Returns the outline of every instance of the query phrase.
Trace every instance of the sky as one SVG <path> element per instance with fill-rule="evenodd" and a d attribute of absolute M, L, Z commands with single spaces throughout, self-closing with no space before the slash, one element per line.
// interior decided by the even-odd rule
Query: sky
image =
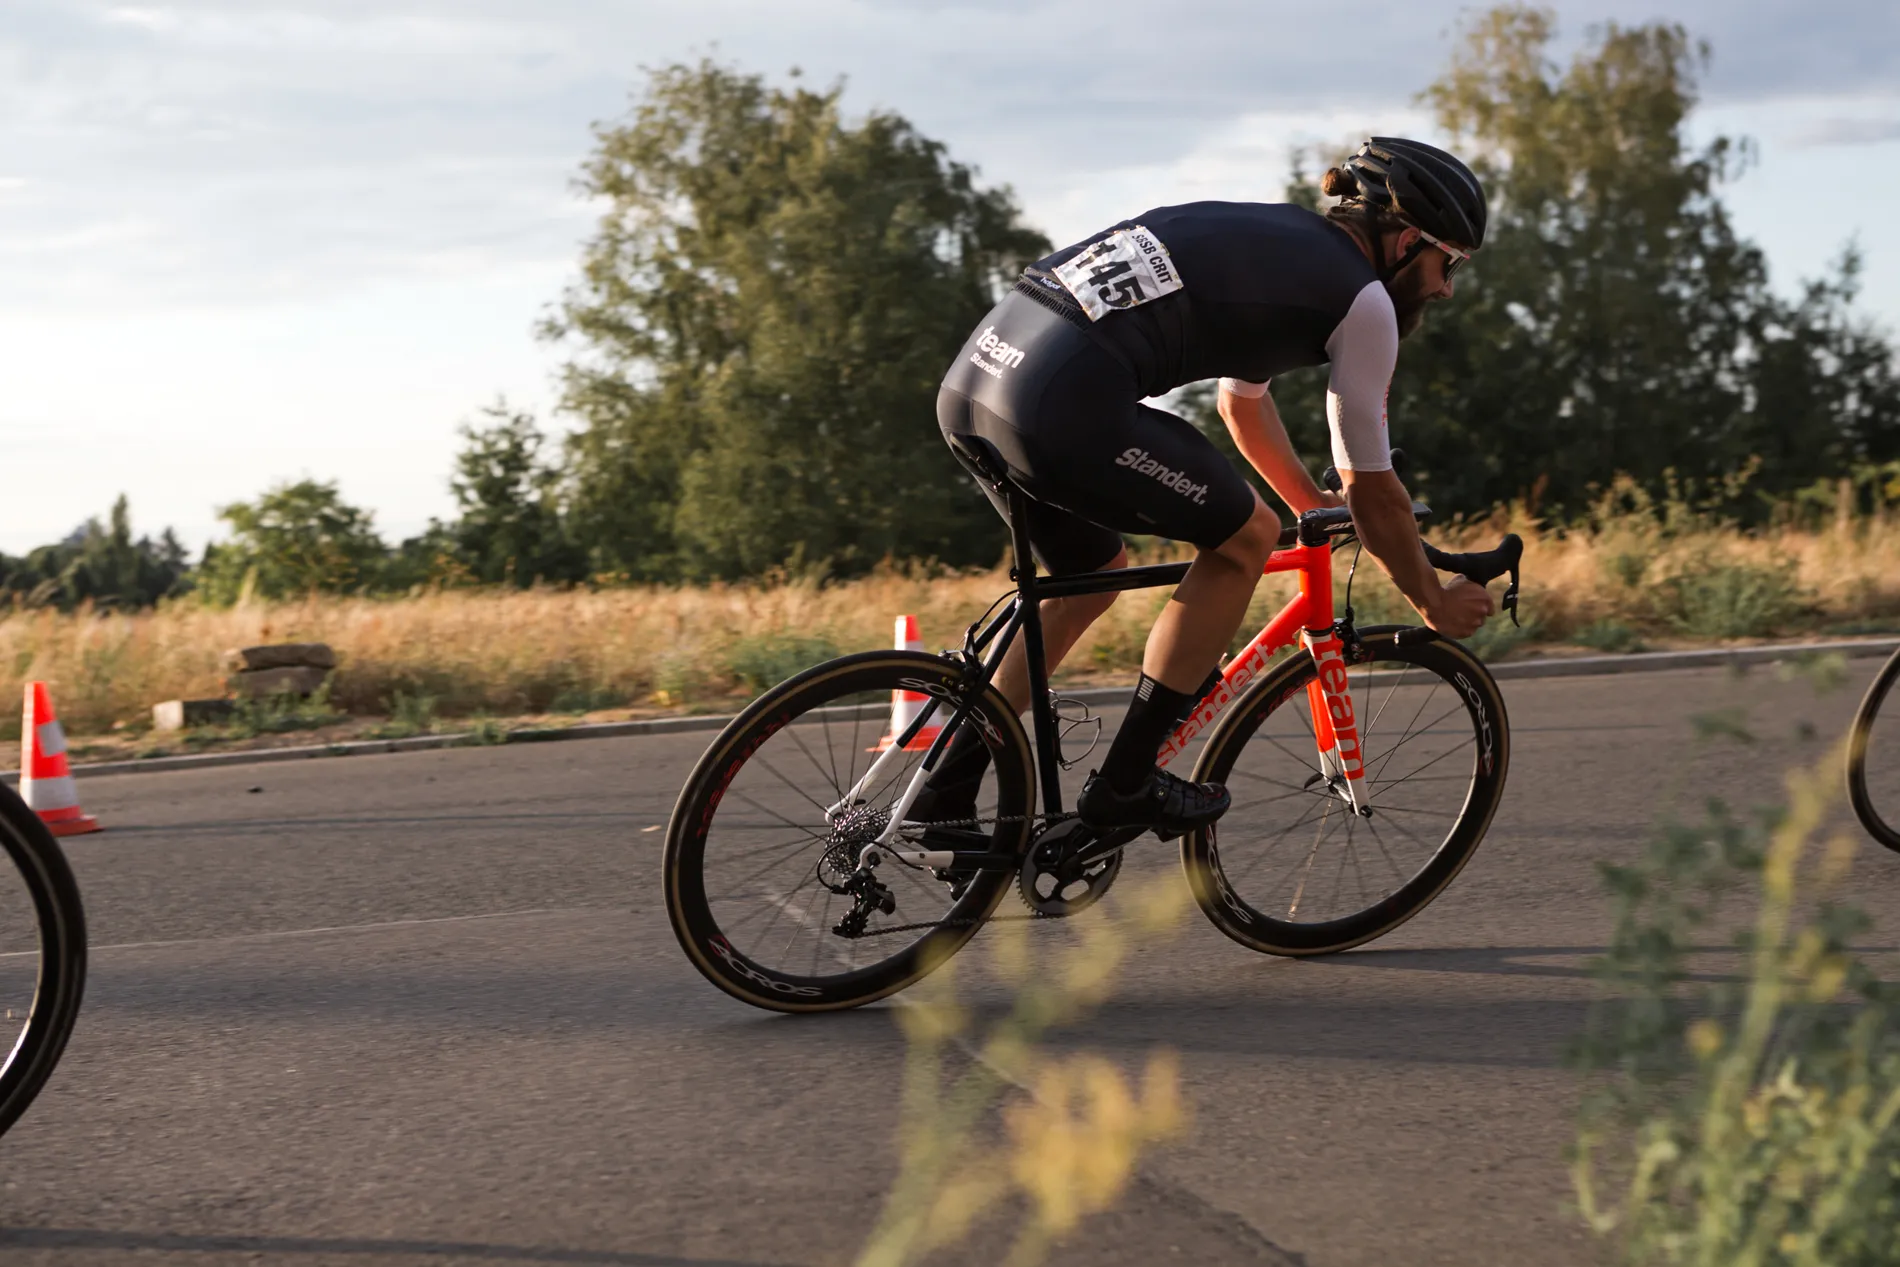
<path fill-rule="evenodd" d="M 747 71 L 847 82 L 846 110 L 893 109 L 1019 198 L 1027 219 L 1060 243 L 1150 206 L 1201 198 L 1274 199 L 1284 185 L 1288 149 L 1376 132 L 1432 136 L 1414 97 L 1442 68 L 1464 8 L 1422 0 L 1323 4 L 1268 0 L 966 0 L 190 0 L 180 3 L 0 0 L 0 472 L 0 552 L 17 553 L 58 538 L 126 493 L 138 532 L 172 526 L 193 550 L 223 533 L 215 509 L 288 479 L 334 479 L 392 541 L 453 510 L 446 480 L 459 426 L 501 395 L 563 431 L 554 407 L 561 350 L 534 338 L 534 323 L 570 282 L 594 213 L 572 188 L 596 123 L 624 116 L 645 68 L 708 55 Z M 1887 1 L 1567 0 L 1556 7 L 1563 56 L 1598 22 L 1678 21 L 1713 47 L 1692 134 L 1752 136 L 1760 161 L 1725 195 L 1742 231 L 1764 246 L 1779 287 L 1819 273 L 1856 237 L 1866 258 L 1864 309 L 1900 332 L 1900 237 L 1885 229 L 1900 201 L 1900 6 Z"/>

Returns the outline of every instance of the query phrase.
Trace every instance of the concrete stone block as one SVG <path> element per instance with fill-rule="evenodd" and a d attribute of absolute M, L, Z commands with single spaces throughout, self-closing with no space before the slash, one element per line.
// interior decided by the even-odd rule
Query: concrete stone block
<path fill-rule="evenodd" d="M 310 667 L 328 670 L 336 667 L 337 659 L 332 647 L 322 643 L 292 643 L 288 644 L 271 644 L 227 650 L 224 657 L 227 668 L 234 672 L 248 672 L 295 667 Z"/>
<path fill-rule="evenodd" d="M 199 725 L 215 724 L 228 719 L 233 712 L 234 703 L 230 698 L 164 701 L 153 706 L 154 729 L 161 731 L 175 731 Z"/>

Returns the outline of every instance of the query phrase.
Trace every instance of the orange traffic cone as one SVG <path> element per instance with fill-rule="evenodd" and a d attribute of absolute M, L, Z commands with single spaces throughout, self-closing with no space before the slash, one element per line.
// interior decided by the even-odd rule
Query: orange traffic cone
<path fill-rule="evenodd" d="M 871 751 L 882 752 L 889 748 L 922 711 L 930 697 L 922 693 L 895 689 L 892 694 L 891 729 Z M 895 649 L 920 651 L 924 650 L 914 616 L 905 615 L 895 618 Z M 933 723 L 922 728 L 906 747 L 907 751 L 926 751 L 941 732 L 941 725 L 934 716 Z"/>
<path fill-rule="evenodd" d="M 35 811 L 55 836 L 70 836 L 102 830 L 98 821 L 81 810 L 69 768 L 63 731 L 54 713 L 46 685 L 38 681 L 26 683 L 22 737 L 22 759 L 19 792 L 26 804 Z"/>

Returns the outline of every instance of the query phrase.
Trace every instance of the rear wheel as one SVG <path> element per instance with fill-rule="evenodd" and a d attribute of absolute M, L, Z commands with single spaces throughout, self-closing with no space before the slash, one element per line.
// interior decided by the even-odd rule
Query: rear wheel
<path fill-rule="evenodd" d="M 1900 763 L 1900 707 L 1883 707 L 1900 673 L 1900 652 L 1883 666 L 1868 689 L 1855 716 L 1850 735 L 1848 778 L 1850 800 L 1865 829 L 1887 848 L 1900 852 Z"/>
<path fill-rule="evenodd" d="M 1362 754 L 1368 817 L 1355 812 L 1340 781 L 1329 778 L 1318 759 L 1307 686 L 1317 671 L 1309 655 L 1296 655 L 1244 694 L 1210 736 L 1192 777 L 1227 784 L 1234 804 L 1218 824 L 1183 838 L 1183 862 L 1198 903 L 1222 932 L 1251 949 L 1279 955 L 1312 955 L 1344 950 L 1382 935 L 1419 913 L 1455 877 L 1479 846 L 1503 792 L 1509 757 L 1508 721 L 1496 682 L 1470 652 L 1423 630 L 1383 627 L 1364 630 L 1348 658 L 1348 681 Z"/>
<path fill-rule="evenodd" d="M 22 1114 L 49 1078 L 70 1036 L 80 1008 L 86 974 L 86 933 L 79 891 L 62 852 L 42 822 L 11 790 L 0 786 L 0 1134 Z"/>
<path fill-rule="evenodd" d="M 879 836 L 926 753 L 903 750 L 847 807 L 840 805 L 872 768 L 889 728 L 894 691 L 934 697 L 933 726 L 949 722 L 952 699 L 964 690 L 958 666 L 920 653 L 882 651 L 849 656 L 815 667 L 762 695 L 720 734 L 692 773 L 669 822 L 664 862 L 666 899 L 674 931 L 694 966 L 719 988 L 750 1004 L 779 1011 L 825 1011 L 857 1006 L 891 994 L 926 975 L 971 938 L 1013 883 L 1030 834 L 1034 791 L 1031 749 L 1014 712 L 994 689 L 985 687 L 971 715 L 993 756 L 971 819 L 961 824 L 953 849 L 1000 859 L 995 865 L 948 882 L 931 869 L 885 855 L 872 874 L 889 900 L 867 909 L 846 888 L 865 846 Z M 907 849 L 939 849 L 908 830 Z"/>

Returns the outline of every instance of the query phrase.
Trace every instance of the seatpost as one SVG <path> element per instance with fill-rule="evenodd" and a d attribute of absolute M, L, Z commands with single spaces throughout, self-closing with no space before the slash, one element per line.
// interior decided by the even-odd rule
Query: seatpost
<path fill-rule="evenodd" d="M 1035 736 L 1044 813 L 1061 812 L 1060 772 L 1055 761 L 1055 718 L 1047 681 L 1046 660 L 1040 616 L 1037 569 L 1027 533 L 1027 516 L 1023 493 L 1009 485 L 1004 489 L 1012 543 L 1013 565 L 1010 574 L 1022 599 L 1022 629 L 1031 695 L 1031 715 Z"/>

